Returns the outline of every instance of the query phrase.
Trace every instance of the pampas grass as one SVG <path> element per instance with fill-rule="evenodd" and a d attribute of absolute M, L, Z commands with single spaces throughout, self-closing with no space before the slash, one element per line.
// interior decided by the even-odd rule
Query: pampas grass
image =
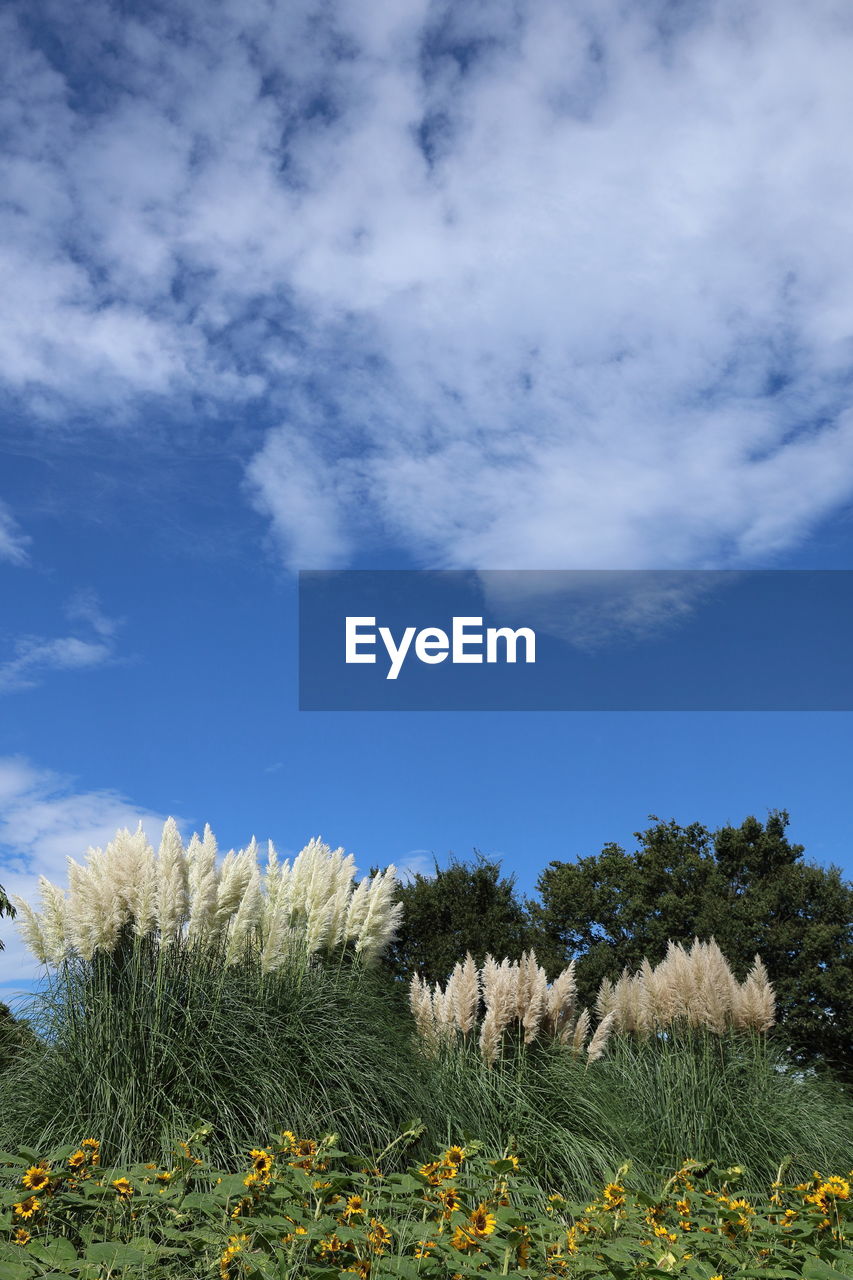
<path fill-rule="evenodd" d="M 185 850 L 174 819 L 167 820 L 156 855 L 141 827 L 134 833 L 120 830 L 105 849 L 89 849 L 84 865 L 69 859 L 68 892 L 42 878 L 40 882 L 41 912 L 18 898 L 21 932 L 39 962 L 56 967 L 75 956 L 89 963 L 98 954 L 113 954 L 126 930 L 164 948 L 184 938 L 191 948 L 200 947 L 234 965 L 249 946 L 258 951 L 265 972 L 285 964 L 292 953 L 328 954 L 350 944 L 366 967 L 376 963 L 396 933 L 403 907 L 395 902 L 396 872 L 394 866 L 356 885 L 354 859 L 314 838 L 292 862 L 281 863 L 271 842 L 262 868 L 256 840 L 240 851 L 230 850 L 219 864 L 217 841 L 208 825 L 202 838 L 194 834 Z"/>

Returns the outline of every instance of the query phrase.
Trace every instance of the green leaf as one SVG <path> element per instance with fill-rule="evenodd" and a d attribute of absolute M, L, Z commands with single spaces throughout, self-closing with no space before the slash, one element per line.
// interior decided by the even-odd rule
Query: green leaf
<path fill-rule="evenodd" d="M 102 1242 L 89 1245 L 86 1252 L 86 1261 L 104 1263 L 109 1267 L 114 1268 L 137 1265 L 146 1261 L 146 1254 L 139 1249 L 119 1242 Z"/>

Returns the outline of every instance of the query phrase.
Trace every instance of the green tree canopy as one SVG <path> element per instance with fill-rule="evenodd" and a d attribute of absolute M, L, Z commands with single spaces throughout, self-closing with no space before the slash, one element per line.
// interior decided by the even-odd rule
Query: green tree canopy
<path fill-rule="evenodd" d="M 0 886 L 0 917 L 7 915 L 13 918 L 16 914 L 16 910 L 9 900 L 1 884 Z M 0 938 L 0 950 L 4 949 L 4 943 Z"/>
<path fill-rule="evenodd" d="M 541 905 L 532 907 L 534 917 L 564 957 L 577 956 L 579 987 L 584 1003 L 593 1000 L 602 977 L 616 977 L 623 967 L 637 968 L 644 955 L 656 964 L 664 956 L 669 938 L 679 942 L 714 936 L 741 980 L 757 952 L 761 954 L 776 990 L 782 1037 L 801 1064 L 826 1064 L 850 1076 L 853 1039 L 853 885 L 844 881 L 838 868 L 823 868 L 803 861 L 804 848 L 787 840 L 788 813 L 772 812 L 765 824 L 750 816 L 738 827 L 726 826 L 712 833 L 698 823 L 686 827 L 652 817 L 653 827 L 635 834 L 639 847 L 632 853 L 608 843 L 599 855 L 570 862 L 552 861 L 538 879 Z"/>
<path fill-rule="evenodd" d="M 407 978 L 416 973 L 430 982 L 445 981 L 457 963 L 469 950 L 480 965 L 488 953 L 501 957 L 517 958 L 532 941 L 532 926 L 523 901 L 516 894 L 514 878 L 500 877 L 500 863 L 477 854 L 471 862 L 453 859 L 445 870 L 436 863 L 434 876 L 418 875 L 398 888 L 398 900 L 404 904 L 404 914 L 398 937 L 387 952 L 387 964 L 396 975 Z"/>

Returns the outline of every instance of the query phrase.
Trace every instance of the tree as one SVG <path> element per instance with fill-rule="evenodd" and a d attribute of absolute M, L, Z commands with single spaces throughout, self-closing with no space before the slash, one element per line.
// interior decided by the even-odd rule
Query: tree
<path fill-rule="evenodd" d="M 1 884 L 0 887 L 0 917 L 7 914 L 10 918 L 14 918 L 16 914 L 16 910 L 8 898 Z M 5 945 L 0 938 L 0 950 L 3 950 Z"/>
<path fill-rule="evenodd" d="M 803 861 L 804 848 L 787 840 L 788 813 L 772 812 L 765 824 L 750 816 L 738 827 L 726 826 L 712 833 L 698 823 L 684 827 L 652 817 L 653 827 L 634 835 L 640 845 L 632 855 L 616 844 L 607 844 L 599 855 L 571 863 L 552 861 L 537 881 L 542 903 L 533 913 L 563 957 L 578 956 L 578 981 L 583 1002 L 593 1000 L 602 977 L 614 977 L 626 966 L 635 970 L 645 955 L 655 964 L 664 956 L 668 939 L 681 942 L 714 936 L 742 980 L 756 952 L 762 955 L 777 994 L 781 1036 L 799 1063 L 830 1066 L 845 1075 L 851 1074 L 850 1047 L 853 1036 L 853 887 L 834 866 L 827 869 Z"/>
<path fill-rule="evenodd" d="M 419 874 L 398 888 L 398 899 L 405 908 L 397 939 L 388 950 L 385 963 L 397 977 L 409 978 L 416 972 L 428 982 L 445 981 L 456 963 L 470 951 L 479 965 L 487 955 L 516 958 L 535 941 L 529 917 L 523 902 L 516 895 L 514 878 L 500 877 L 500 863 L 476 853 L 473 861 L 468 862 L 452 859 L 448 867 L 442 870 L 436 862 L 434 876 Z"/>

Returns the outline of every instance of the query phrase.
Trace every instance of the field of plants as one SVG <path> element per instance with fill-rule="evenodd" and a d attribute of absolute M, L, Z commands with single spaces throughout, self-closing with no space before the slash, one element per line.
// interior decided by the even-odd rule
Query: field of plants
<path fill-rule="evenodd" d="M 775 1023 L 775 993 L 759 958 L 739 981 L 713 940 L 674 939 L 663 959 L 603 980 L 593 1007 L 579 1007 L 573 964 L 550 979 L 530 950 L 515 959 L 462 956 L 442 984 L 394 979 L 379 962 L 401 921 L 392 868 L 356 883 L 352 860 L 314 840 L 291 864 L 254 845 L 221 859 L 211 832 L 184 845 L 170 822 L 156 853 L 141 834 L 126 833 L 70 870 L 68 890 L 43 882 L 41 909 L 19 902 L 20 924 L 49 975 L 0 1071 L 0 1280 L 129 1277 L 271 1278 L 572 1276 L 807 1277 L 853 1276 L 850 1238 L 853 1114 L 848 1093 L 830 1077 L 792 1066 Z"/>

